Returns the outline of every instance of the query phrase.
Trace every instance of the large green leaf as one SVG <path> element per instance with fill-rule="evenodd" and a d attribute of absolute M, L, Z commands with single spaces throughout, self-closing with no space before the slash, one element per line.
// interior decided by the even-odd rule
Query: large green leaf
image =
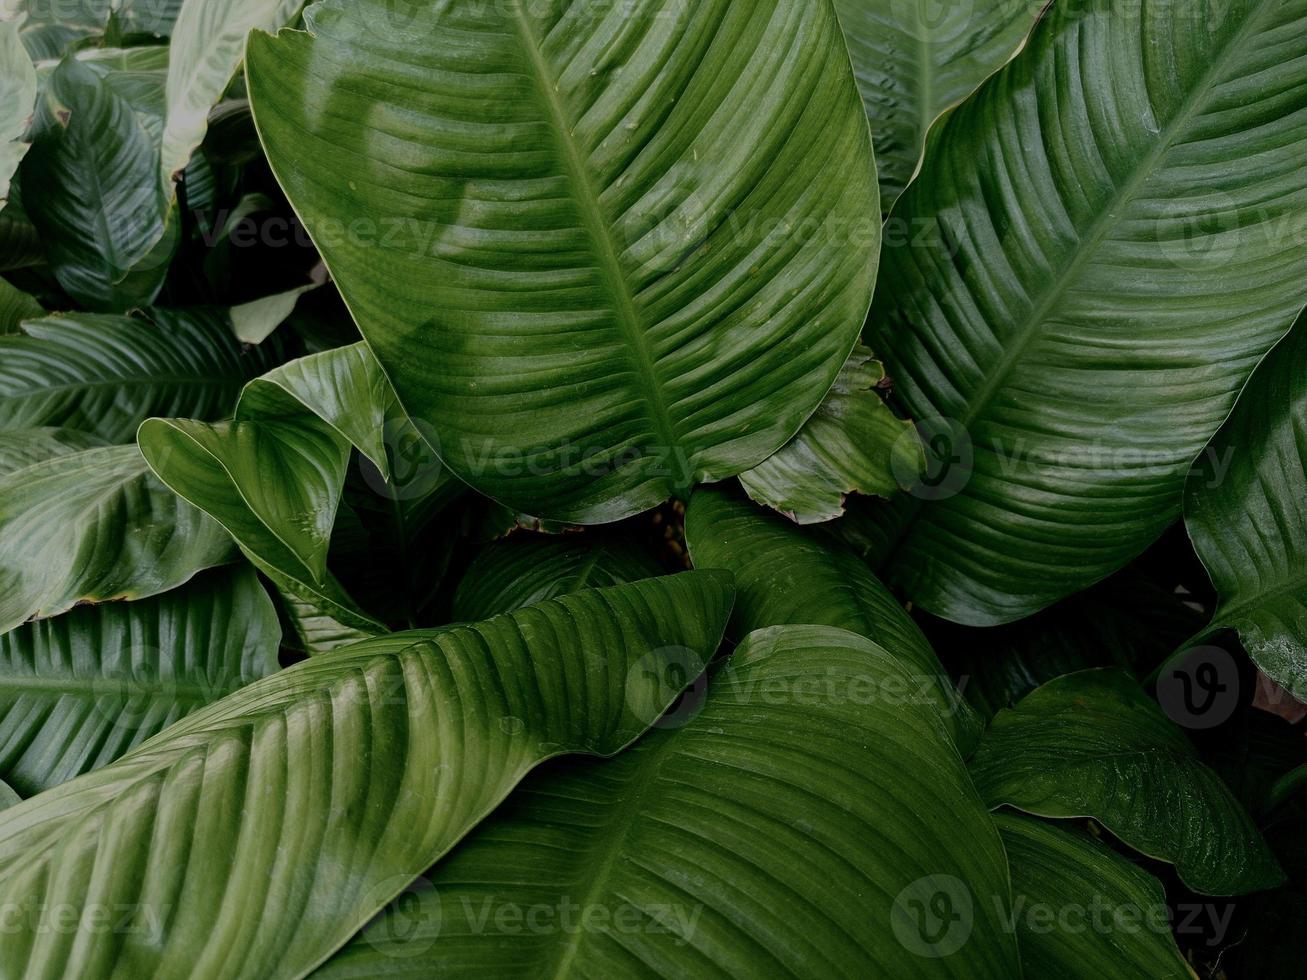
<path fill-rule="evenodd" d="M 1059 0 L 1036 28 L 1026 49 L 941 124 L 921 175 L 900 200 L 895 215 L 916 228 L 908 240 L 888 242 L 866 342 L 883 357 L 909 413 L 921 422 L 937 457 L 933 479 L 902 504 L 882 509 L 889 574 L 920 607 L 969 625 L 994 625 L 1027 615 L 1124 567 L 1178 517 L 1187 468 L 1222 423 L 1257 361 L 1286 333 L 1303 304 L 1307 254 L 1296 231 L 1307 210 L 1307 50 L 1297 41 L 1307 29 L 1307 0 L 1214 0 L 1197 16 L 1190 0 L 1145 0 L 1122 9 L 1093 0 Z"/>
<path fill-rule="evenodd" d="M 537 773 L 430 876 L 432 888 L 411 892 L 314 976 L 323 978 L 422 977 L 1003 977 L 1019 976 L 1015 939 L 1001 927 L 1008 903 L 1007 870 L 997 835 L 935 713 L 921 703 L 865 701 L 850 692 L 893 687 L 907 674 L 903 664 L 880 647 L 845 630 L 792 625 L 753 633 L 711 683 L 701 713 L 677 727 L 655 732 L 609 764 L 555 764 Z M 947 919 L 925 920 L 940 901 L 947 902 Z"/>
<path fill-rule="evenodd" d="M 540 601 L 583 588 L 617 584 L 658 576 L 662 570 L 646 553 L 624 541 L 575 536 L 515 535 L 507 539 L 493 543 L 480 553 L 465 574 L 453 599 L 453 618 L 459 621 L 472 621 L 526 607 Z"/>
<path fill-rule="evenodd" d="M 858 557 L 835 540 L 799 527 L 720 488 L 700 488 L 694 492 L 686 517 L 686 537 L 693 563 L 699 568 L 725 568 L 735 575 L 739 595 L 731 623 L 731 634 L 738 639 L 755 629 L 792 624 L 818 624 L 846 629 L 869 638 L 892 651 L 915 671 L 913 695 L 935 704 L 947 722 L 964 754 L 969 754 L 979 735 L 979 722 L 946 673 L 928 642 L 906 611 Z"/>
<path fill-rule="evenodd" d="M 0 634 L 34 617 L 54 616 L 81 602 L 145 598 L 177 587 L 202 569 L 228 562 L 235 556 L 231 540 L 223 528 L 157 482 L 135 445 L 86 448 L 86 438 L 52 438 L 48 430 L 24 431 L 7 434 L 21 465 L 0 476 Z M 21 441 L 30 433 L 25 453 Z"/>
<path fill-rule="evenodd" d="M 1218 433 L 1190 478 L 1185 499 L 1185 524 L 1221 598 L 1211 629 L 1233 629 L 1260 668 L 1302 700 L 1307 700 L 1307 375 L 1307 318 L 1303 318 L 1257 370 L 1231 416 Z"/>
<path fill-rule="evenodd" d="M 1055 679 L 996 716 L 971 763 L 972 774 L 982 795 L 995 807 L 1006 805 L 1040 816 L 1057 818 L 1092 817 L 1132 848 L 1148 856 L 1173 863 L 1185 884 L 1199 893 L 1217 895 L 1240 894 L 1274 886 L 1283 878 L 1274 858 L 1245 810 L 1217 775 L 1201 762 L 1187 739 L 1130 675 L 1116 669 L 1088 670 Z"/>
<path fill-rule="evenodd" d="M 1014 814 L 995 815 L 1012 871 L 1013 921 L 1018 939 L 1024 975 L 1033 978 L 1063 978 L 1067 980 L 1101 980 L 1108 977 L 1136 977 L 1154 980 L 1190 980 L 1197 976 L 1182 958 L 1171 931 L 1170 915 L 1162 886 L 1155 878 L 1085 834 Z"/>
<path fill-rule="evenodd" d="M 917 170 L 931 125 L 945 111 L 962 100 L 1017 52 L 1043 4 L 1042 0 L 971 0 L 941 3 L 934 0 L 834 0 L 873 132 L 883 207 L 888 210 Z M 890 234 L 902 232 L 891 221 Z"/>
<path fill-rule="evenodd" d="M 59 617 L 26 625 L 0 636 L 0 777 L 27 797 L 111 762 L 187 714 L 277 670 L 277 652 L 280 630 L 273 606 L 249 566 L 206 572 L 185 587 L 139 602 L 112 602 L 75 609 Z"/>
<path fill-rule="evenodd" d="M 254 29 L 274 31 L 289 23 L 305 0 L 190 0 L 182 4 L 171 36 L 167 97 L 166 125 L 162 135 L 161 163 L 164 180 L 172 181 L 183 170 L 207 131 L 209 112 L 219 100 L 239 67 L 247 35 Z"/>
<path fill-rule="evenodd" d="M 27 211 L 44 238 L 51 267 L 63 288 L 82 305 L 97 311 L 119 312 L 151 302 L 159 289 L 177 240 L 178 222 L 158 175 L 159 148 L 131 103 L 102 74 L 73 57 L 62 61 L 52 74 L 41 111 L 49 122 L 40 131 L 22 166 Z"/>
<path fill-rule="evenodd" d="M 280 352 L 277 347 L 243 350 L 221 310 L 158 310 L 143 318 L 98 314 L 65 314 L 26 322 L 22 336 L 0 338 L 0 428 L 55 426 L 91 432 L 112 443 L 131 442 L 141 422 L 153 415 L 177 415 L 208 420 L 230 415 L 244 382 L 275 367 Z"/>
<path fill-rule="evenodd" d="M 847 495 L 854 492 L 889 497 L 916 484 L 925 470 L 924 450 L 911 422 L 898 419 L 878 394 L 878 387 L 885 379 L 883 368 L 866 348 L 857 347 L 824 402 L 793 439 L 764 462 L 740 475 L 740 480 L 750 497 L 806 524 L 830 521 L 842 516 Z"/>
<path fill-rule="evenodd" d="M 251 36 L 246 70 L 256 120 L 270 162 L 408 412 L 440 433 L 439 452 L 461 479 L 523 513 L 584 524 L 620 520 L 698 482 L 725 479 L 761 462 L 787 442 L 818 406 L 852 349 L 873 282 L 880 229 L 871 145 L 830 0 L 759 0 L 746 4 L 685 4 L 672 0 L 603 5 L 580 2 L 407 5 L 399 12 L 386 0 L 328 0 L 305 11 L 306 31 Z"/>
<path fill-rule="evenodd" d="M 676 656 L 707 661 L 718 644 L 732 597 L 728 578 L 721 574 L 690 574 L 570 596 L 483 623 L 424 636 L 389 637 L 294 666 L 189 716 L 110 766 L 62 785 L 13 808 L 0 825 L 0 897 L 16 913 L 0 940 L 0 959 L 10 971 L 34 976 L 52 970 L 86 979 L 114 976 L 295 978 L 311 970 L 491 811 L 529 770 L 550 757 L 573 752 L 610 755 L 638 737 L 675 695 L 661 669 Z M 57 930 L 50 917 L 67 906 L 84 915 L 105 907 L 131 909 L 133 930 Z"/>
<path fill-rule="evenodd" d="M 9 198 L 10 182 L 28 148 L 22 140 L 33 112 L 37 93 L 37 79 L 34 66 L 20 40 L 17 25 L 7 21 L 0 21 L 0 211 Z"/>

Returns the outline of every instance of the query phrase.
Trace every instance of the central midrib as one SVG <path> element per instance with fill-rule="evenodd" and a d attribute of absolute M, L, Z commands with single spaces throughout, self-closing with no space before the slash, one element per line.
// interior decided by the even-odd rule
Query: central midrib
<path fill-rule="evenodd" d="M 963 428 L 969 429 L 997 395 L 1020 359 L 1039 335 L 1041 325 L 1077 279 L 1103 242 L 1109 230 L 1119 222 L 1118 211 L 1125 202 L 1130 200 L 1152 175 L 1159 160 L 1172 147 L 1178 131 L 1194 117 L 1215 80 L 1261 17 L 1266 7 L 1263 1 L 1210 64 L 1208 69 L 1158 137 L 1152 149 L 1141 159 L 1128 180 L 1114 193 L 1081 241 L 1077 253 L 1060 275 L 1056 277 L 1025 319 L 1016 338 L 1004 351 L 998 363 L 957 419 Z M 886 565 L 897 555 L 924 507 L 925 501 L 915 497 L 900 522 L 900 532 L 886 559 Z"/>
<path fill-rule="evenodd" d="M 593 246 L 594 255 L 601 268 L 601 276 L 613 301 L 615 318 L 636 373 L 661 456 L 666 460 L 678 460 L 681 456 L 673 451 L 679 444 L 664 397 L 654 358 L 643 329 L 643 323 L 622 267 L 618 251 L 594 187 L 588 165 L 573 135 L 573 122 L 569 119 L 522 4 L 514 0 L 512 12 L 540 98 L 548 113 L 564 166 L 568 173 L 579 215 Z M 684 480 L 687 475 L 679 472 L 678 477 Z"/>

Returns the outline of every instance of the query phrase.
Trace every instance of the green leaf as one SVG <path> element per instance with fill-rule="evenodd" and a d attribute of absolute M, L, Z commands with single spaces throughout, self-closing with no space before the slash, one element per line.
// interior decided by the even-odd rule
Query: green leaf
<path fill-rule="evenodd" d="M 82 62 L 70 58 L 60 63 L 51 76 L 43 112 L 50 118 L 23 163 L 24 201 L 30 217 L 45 240 L 50 266 L 63 288 L 81 304 L 96 311 L 117 312 L 149 304 L 159 290 L 177 240 L 178 222 L 158 177 L 158 147 L 133 107 L 106 79 Z"/>
<path fill-rule="evenodd" d="M 520 512 L 551 520 L 601 524 L 642 511 L 696 483 L 725 479 L 758 464 L 784 445 L 819 405 L 852 349 L 874 278 L 880 229 L 871 147 L 838 25 L 828 2 L 781 0 L 690 6 L 657 0 L 610 6 L 509 3 L 407 6 L 399 16 L 387 0 L 327 1 L 305 11 L 306 32 L 252 35 L 246 57 L 251 103 L 270 163 L 408 412 L 440 433 L 438 452 L 460 479 Z"/>
<path fill-rule="evenodd" d="M 210 110 L 219 101 L 240 64 L 247 36 L 254 29 L 274 31 L 288 24 L 298 12 L 305 0 L 190 0 L 181 4 L 171 38 L 169 73 L 167 83 L 167 121 L 162 137 L 161 159 L 163 179 L 171 182 L 184 168 L 205 137 Z"/>
<path fill-rule="evenodd" d="M 291 602 L 301 641 L 313 653 L 385 631 L 385 626 L 358 608 L 327 570 L 328 550 L 353 444 L 386 475 L 392 474 L 386 446 L 403 446 L 422 441 L 407 420 L 396 416 L 395 395 L 365 346 L 358 344 L 295 360 L 249 383 L 241 396 L 233 422 L 213 424 L 177 419 L 150 419 L 141 426 L 139 439 L 143 454 L 164 483 L 226 527 L 252 561 L 273 580 Z M 445 478 L 442 467 L 438 473 L 407 474 L 433 483 Z"/>
<path fill-rule="evenodd" d="M 1010 708 L 1036 688 L 1058 676 L 1098 667 L 1119 667 L 1142 679 L 1168 658 L 1202 623 L 1204 615 L 1187 605 L 1182 598 L 1139 573 L 1127 570 L 1090 590 L 1070 598 L 1026 620 L 1006 626 L 978 629 L 938 621 L 926 624 L 927 635 L 972 705 L 988 719 L 1004 708 Z"/>
<path fill-rule="evenodd" d="M 979 722 L 942 667 L 931 646 L 906 611 L 858 557 L 834 539 L 800 527 L 719 488 L 696 489 L 687 511 L 685 533 L 691 557 L 697 568 L 725 568 L 735 575 L 738 593 L 730 628 L 731 636 L 741 638 L 755 629 L 792 624 L 818 624 L 850 630 L 885 646 L 912 668 L 919 690 L 913 691 L 937 706 L 964 754 L 970 754 L 980 734 Z"/>
<path fill-rule="evenodd" d="M 55 426 L 86 431 L 114 444 L 132 441 L 141 422 L 152 415 L 177 415 L 205 419 L 228 417 L 245 382 L 275 366 L 280 350 L 242 350 L 222 310 L 154 310 L 144 318 L 97 314 L 63 314 L 26 322 L 22 336 L 0 337 L 0 428 Z"/>
<path fill-rule="evenodd" d="M 37 76 L 31 60 L 21 42 L 16 24 L 0 20 L 0 210 L 3 210 L 9 196 L 10 182 L 28 148 L 23 138 L 34 110 L 37 93 Z"/>
<path fill-rule="evenodd" d="M 280 631 L 274 608 L 252 570 L 246 566 L 206 572 L 187 585 L 152 599 L 81 607 L 55 618 L 25 625 L 0 637 L 0 777 L 28 797 L 111 762 L 187 714 L 277 670 L 277 653 Z"/>
<path fill-rule="evenodd" d="M 21 802 L 21 798 L 11 787 L 0 781 L 0 809 L 6 809 Z"/>
<path fill-rule="evenodd" d="M 1214 0 L 1197 23 L 1189 0 L 1144 0 L 1123 10 L 1092 0 L 1053 3 L 1023 52 L 942 122 L 921 175 L 896 205 L 895 215 L 914 229 L 909 239 L 888 242 L 866 341 L 884 360 L 909 414 L 921 422 L 935 455 L 931 478 L 915 497 L 880 509 L 888 546 L 884 567 L 915 603 L 937 615 L 970 625 L 996 625 L 1028 615 L 1123 568 L 1178 518 L 1188 466 L 1220 426 L 1257 361 L 1286 333 L 1302 306 L 1307 254 L 1295 229 L 1307 210 L 1307 49 L 1293 41 L 1307 28 L 1307 0 Z"/>
<path fill-rule="evenodd" d="M 19 207 L 13 202 L 0 213 L 0 271 L 9 271 L 27 268 L 41 264 L 44 260 L 44 253 L 39 233 Z"/>
<path fill-rule="evenodd" d="M 793 439 L 766 461 L 740 475 L 741 482 L 751 499 L 785 513 L 800 524 L 822 523 L 842 516 L 847 494 L 857 493 L 889 497 L 916 484 L 925 470 L 925 453 L 912 423 L 898 419 L 876 392 L 885 375 L 882 367 L 865 347 L 857 347 L 824 402 Z"/>
<path fill-rule="evenodd" d="M 906 667 L 887 651 L 846 630 L 792 625 L 753 633 L 709 686 L 702 711 L 644 739 L 610 763 L 556 763 L 540 771 L 430 875 L 431 888 L 410 892 L 315 975 L 323 980 L 385 976 L 719 976 L 1018 977 L 1016 942 L 1001 926 L 1008 902 L 1007 871 L 997 836 L 934 712 L 918 703 L 847 697 L 857 686 L 873 692 L 901 682 Z M 915 905 L 942 893 L 952 916 L 938 929 L 913 917 Z"/>
<path fill-rule="evenodd" d="M 883 208 L 888 211 L 918 169 L 930 127 L 945 111 L 963 100 L 1019 50 L 1044 4 L 1041 0 L 977 0 L 973 2 L 937 3 L 932 0 L 834 0 L 873 131 Z"/>
<path fill-rule="evenodd" d="M 203 569 L 228 562 L 235 556 L 230 538 L 221 527 L 156 481 L 135 445 L 74 449 L 83 440 L 51 438 L 48 430 L 36 430 L 28 448 L 28 459 L 43 451 L 59 453 L 0 474 L 0 634 L 30 619 L 58 615 L 79 603 L 144 598 L 176 588 Z M 11 433 L 9 439 L 19 441 L 23 433 Z"/>
<path fill-rule="evenodd" d="M 0 899 L 17 913 L 0 939 L 0 961 L 19 973 L 38 972 L 51 961 L 84 980 L 120 975 L 294 978 L 309 972 L 487 815 L 533 767 L 563 753 L 614 754 L 640 735 L 674 696 L 661 671 L 674 652 L 706 662 L 718 645 L 732 593 L 724 574 L 689 574 L 570 596 L 470 627 L 381 639 L 292 667 L 198 711 L 115 763 L 24 802 L 0 821 Z M 65 905 L 80 910 L 127 907 L 136 911 L 132 930 L 54 930 L 48 918 Z"/>
<path fill-rule="evenodd" d="M 1228 421 L 1224 424 L 1191 474 L 1185 497 L 1185 521 L 1195 547 L 1221 597 L 1209 630 L 1234 629 L 1257 666 L 1301 700 L 1307 700 L 1307 390 L 1302 369 L 1307 362 L 1307 320 L 1305 316 L 1257 369 Z"/>
<path fill-rule="evenodd" d="M 255 345 L 262 344 L 293 312 L 300 296 L 318 287 L 313 283 L 232 307 L 230 315 L 235 335 L 242 343 Z"/>
<path fill-rule="evenodd" d="M 589 587 L 609 586 L 659 576 L 662 572 L 655 561 L 640 549 L 620 539 L 603 540 L 573 535 L 561 537 L 530 535 L 514 535 L 486 546 L 467 570 L 453 599 L 452 614 L 455 621 L 472 621 L 530 606 L 538 602 Z"/>
<path fill-rule="evenodd" d="M 1067 980 L 1101 980 L 1105 977 L 1147 977 L 1156 980 L 1191 980 L 1197 976 L 1183 959 L 1173 937 L 1165 894 L 1157 879 L 1083 833 L 1027 817 L 1002 813 L 994 815 L 1012 871 L 1013 914 L 1024 974 L 1029 977 L 1058 977 Z"/>
<path fill-rule="evenodd" d="M 5 476 L 31 465 L 62 455 L 102 447 L 104 442 L 95 436 L 71 430 L 48 428 L 22 430 L 0 430 L 0 476 Z"/>
<path fill-rule="evenodd" d="M 0 337 L 19 332 L 19 325 L 26 319 L 42 317 L 46 312 L 35 299 L 0 277 Z M 0 371 L 4 370 L 4 365 L 0 363 Z"/>
<path fill-rule="evenodd" d="M 1186 737 L 1127 673 L 1112 669 L 1086 671 L 1054 679 L 996 717 L 970 764 L 976 786 L 993 807 L 1008 806 L 1040 816 L 1055 818 L 1091 817 L 1130 847 L 1147 856 L 1175 864 L 1181 880 L 1193 890 L 1210 895 L 1240 894 L 1270 887 L 1284 879 L 1275 860 L 1249 816 L 1216 774 L 1200 761 Z"/>

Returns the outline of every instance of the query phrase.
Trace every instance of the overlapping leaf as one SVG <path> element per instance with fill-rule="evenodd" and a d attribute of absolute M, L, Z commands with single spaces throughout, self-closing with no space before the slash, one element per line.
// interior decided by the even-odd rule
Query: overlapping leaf
<path fill-rule="evenodd" d="M 915 229 L 909 238 L 888 243 L 866 341 L 884 359 L 910 415 L 922 423 L 938 460 L 929 485 L 898 506 L 882 508 L 888 572 L 916 603 L 938 615 L 972 625 L 994 625 L 1027 615 L 1120 569 L 1179 516 L 1186 469 L 1219 427 L 1257 361 L 1286 333 L 1303 304 L 1307 254 L 1296 231 L 1307 209 L 1307 50 L 1298 42 L 1307 26 L 1307 0 L 1217 0 L 1199 9 L 1187 0 L 1145 0 L 1122 9 L 1092 0 L 1053 3 L 1024 51 L 943 122 L 921 175 L 900 200 L 895 215 Z"/>
<path fill-rule="evenodd" d="M 1259 367 L 1233 412 L 1191 474 L 1185 500 L 1185 524 L 1222 600 L 1212 620 L 1212 629 L 1232 628 L 1260 668 L 1301 699 L 1307 699 L 1307 385 L 1303 369 L 1307 362 L 1307 321 L 1305 317 Z"/>
<path fill-rule="evenodd" d="M 490 621 L 420 639 L 388 638 L 301 664 L 251 685 L 182 721 L 113 764 L 15 806 L 0 827 L 0 897 L 15 913 L 0 940 L 0 959 L 14 972 L 36 974 L 55 969 L 87 979 L 121 975 L 294 978 L 306 974 L 492 810 L 528 771 L 549 757 L 571 752 L 612 755 L 641 733 L 674 696 L 660 669 L 673 651 L 707 660 L 715 649 L 727 618 L 731 589 L 725 575 L 691 574 L 570 596 Z M 77 909 L 79 921 L 98 908 L 133 908 L 132 929 L 50 928 L 55 907 Z"/>
<path fill-rule="evenodd" d="M 0 437 L 0 455 L 13 465 L 0 476 L 0 634 L 30 619 L 57 615 L 80 602 L 143 598 L 173 589 L 203 569 L 230 561 L 236 554 L 230 538 L 222 527 L 158 483 L 135 445 L 91 447 L 92 436 L 59 436 L 47 430 L 19 430 Z"/>
<path fill-rule="evenodd" d="M 256 563 L 292 601 L 302 643 L 312 652 L 330 648 L 384 631 L 385 626 L 358 608 L 327 569 L 328 550 L 353 445 L 372 461 L 384 479 L 395 477 L 387 445 L 399 448 L 423 441 L 396 406 L 392 389 L 364 345 L 359 344 L 295 360 L 250 383 L 242 393 L 233 422 L 212 424 L 180 419 L 152 419 L 143 424 L 138 438 L 143 452 L 158 476 L 176 492 L 222 523 Z M 434 484 L 451 477 L 438 465 L 434 473 L 400 474 Z M 376 490 L 388 493 L 385 479 Z M 410 484 L 409 491 L 416 494 L 422 487 Z"/>
<path fill-rule="evenodd" d="M 0 21 L 0 211 L 4 208 L 9 196 L 10 181 L 29 146 L 22 140 L 34 110 L 37 91 L 37 80 L 34 66 L 20 40 L 17 26 L 12 22 Z"/>
<path fill-rule="evenodd" d="M 1181 730 L 1174 726 L 1131 676 L 1116 669 L 1103 669 L 1067 675 L 1042 686 L 1011 709 L 998 713 L 970 765 L 979 792 L 995 807 L 1008 806 L 1047 818 L 1092 817 L 1132 848 L 1154 858 L 1174 863 L 1182 880 L 1197 892 L 1219 895 L 1240 894 L 1273 886 L 1283 879 L 1279 867 L 1248 814 L 1213 771 L 1202 763 Z"/>
<path fill-rule="evenodd" d="M 65 290 L 89 310 L 120 312 L 150 303 L 158 292 L 177 240 L 178 223 L 158 175 L 159 149 L 145 122 L 149 114 L 138 114 L 129 100 L 105 76 L 75 58 L 66 59 L 53 71 L 41 109 L 45 122 L 23 164 L 26 210 L 43 236 L 52 270 Z"/>
<path fill-rule="evenodd" d="M 851 492 L 888 497 L 916 484 L 926 468 L 923 449 L 911 422 L 899 420 L 878 395 L 877 387 L 885 380 L 884 370 L 865 347 L 856 348 L 822 405 L 791 441 L 762 463 L 740 475 L 740 481 L 751 498 L 786 514 L 799 523 L 808 524 L 834 520 L 844 513 L 844 502 Z"/>
<path fill-rule="evenodd" d="M 275 367 L 281 352 L 276 346 L 243 351 L 223 310 L 156 310 L 145 318 L 98 314 L 64 314 L 26 322 L 22 336 L 0 338 L 0 428 L 63 427 L 92 433 L 111 443 L 131 442 L 141 422 L 153 415 L 173 415 L 202 419 L 229 417 L 244 382 Z"/>
<path fill-rule="evenodd" d="M 465 482 L 523 513 L 586 524 L 621 519 L 700 482 L 724 479 L 760 463 L 788 441 L 818 406 L 853 347 L 874 277 L 880 226 L 871 147 L 838 25 L 828 1 L 770 0 L 734 5 L 644 0 L 624 5 L 501 3 L 394 7 L 384 0 L 327 1 L 305 11 L 306 31 L 252 36 L 246 58 L 251 101 L 269 160 L 408 411 L 440 433 L 440 455 Z"/>
<path fill-rule="evenodd" d="M 0 336 L 17 333 L 23 320 L 42 317 L 45 312 L 37 300 L 0 277 Z"/>
<path fill-rule="evenodd" d="M 792 626 L 754 632 L 710 684 L 702 710 L 646 737 L 612 762 L 555 764 L 541 770 L 429 876 L 430 888 L 414 889 L 314 976 L 334 980 L 381 976 L 588 977 L 605 976 L 1018 977 L 1015 937 L 1001 925 L 1008 900 L 1007 870 L 995 832 L 934 712 L 923 704 L 884 698 L 908 673 L 902 662 L 861 636 L 828 627 Z M 955 920 L 931 918 L 942 893 Z"/>
<path fill-rule="evenodd" d="M 632 544 L 618 540 L 599 540 L 575 537 L 519 536 L 490 544 L 468 568 L 454 597 L 452 611 L 456 621 L 473 621 L 523 608 L 543 600 L 589 587 L 609 586 L 657 576 L 662 573 L 656 562 Z"/>
<path fill-rule="evenodd" d="M 162 137 L 161 163 L 164 180 L 171 181 L 183 170 L 206 133 L 210 109 L 217 103 L 240 65 L 247 35 L 254 29 L 274 31 L 289 23 L 305 0 L 191 0 L 181 4 L 170 44 L 170 60 L 167 87 L 167 121 Z"/>
<path fill-rule="evenodd" d="M 780 516 L 758 508 L 720 488 L 701 488 L 694 493 L 686 517 L 686 536 L 692 560 L 697 568 L 724 568 L 734 573 L 739 594 L 731 625 L 731 634 L 739 639 L 755 629 L 790 624 L 819 624 L 850 630 L 882 644 L 914 669 L 916 685 L 910 695 L 937 705 L 964 754 L 969 754 L 979 735 L 979 722 L 954 686 L 925 637 L 904 609 L 858 557 L 835 540 L 796 526 Z"/>
<path fill-rule="evenodd" d="M 939 3 L 928 0 L 834 0 L 848 44 L 874 138 L 883 207 L 888 211 L 918 168 L 929 128 L 944 111 L 958 103 L 1017 52 L 1044 3 L 1039 0 L 973 0 Z M 891 221 L 891 233 L 900 233 Z"/>
<path fill-rule="evenodd" d="M 1105 977 L 1146 977 L 1158 980 L 1191 980 L 1197 976 L 1182 958 L 1171 930 L 1171 916 L 1161 884 L 1155 878 L 1080 831 L 1055 826 L 1029 817 L 1006 813 L 995 815 L 1012 873 L 1013 917 L 1025 977 L 1059 977 L 1068 980 L 1100 980 Z"/>
<path fill-rule="evenodd" d="M 18 628 L 0 636 L 0 777 L 27 797 L 109 763 L 185 715 L 277 670 L 277 650 L 280 633 L 275 611 L 252 570 L 248 566 L 205 573 L 186 586 L 152 599 L 89 606 Z"/>

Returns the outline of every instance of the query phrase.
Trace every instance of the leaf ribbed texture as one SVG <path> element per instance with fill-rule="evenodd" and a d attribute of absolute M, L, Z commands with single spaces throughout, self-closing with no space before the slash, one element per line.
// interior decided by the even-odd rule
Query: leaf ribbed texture
<path fill-rule="evenodd" d="M 268 158 L 409 414 L 434 428 L 442 457 L 468 484 L 525 514 L 580 523 L 611 522 L 648 508 L 694 483 L 724 479 L 761 462 L 794 435 L 820 402 L 853 347 L 874 278 L 880 228 L 871 144 L 830 0 L 766 0 L 737 4 L 645 0 L 624 4 L 502 2 L 394 6 L 385 0 L 328 0 L 305 11 L 306 32 L 252 35 L 246 57 L 251 103 Z M 373 229 L 346 226 L 364 214 Z"/>
<path fill-rule="evenodd" d="M 1307 210 L 1307 70 L 1307 0 L 1216 0 L 1200 10 L 1187 0 L 1147 0 L 1121 8 L 1102 0 L 1054 2 L 1024 51 L 943 122 L 921 175 L 896 206 L 896 216 L 915 227 L 910 239 L 889 242 L 866 341 L 883 359 L 912 418 L 948 418 L 968 434 L 969 446 L 949 438 L 938 448 L 950 475 L 935 482 L 956 494 L 928 492 L 881 513 L 891 545 L 885 566 L 914 602 L 940 616 L 980 627 L 1020 619 L 1119 570 L 1177 520 L 1187 469 L 1226 417 L 1258 360 L 1285 334 L 1303 305 L 1307 255 L 1297 231 Z"/>
<path fill-rule="evenodd" d="M 565 597 L 502 618 L 420 639 L 388 638 L 300 664 L 248 687 L 188 717 L 112 765 L 28 800 L 0 821 L 0 897 L 20 925 L 0 935 L 0 962 L 17 974 L 175 978 L 300 977 L 313 968 L 487 814 L 530 769 L 551 756 L 572 752 L 612 754 L 637 737 L 672 696 L 656 676 L 669 650 L 687 650 L 706 660 L 717 647 L 732 594 L 724 575 L 691 574 Z M 54 909 L 72 907 L 82 915 L 126 906 L 135 930 L 52 929 Z M 633 668 L 643 661 L 655 676 Z"/>

